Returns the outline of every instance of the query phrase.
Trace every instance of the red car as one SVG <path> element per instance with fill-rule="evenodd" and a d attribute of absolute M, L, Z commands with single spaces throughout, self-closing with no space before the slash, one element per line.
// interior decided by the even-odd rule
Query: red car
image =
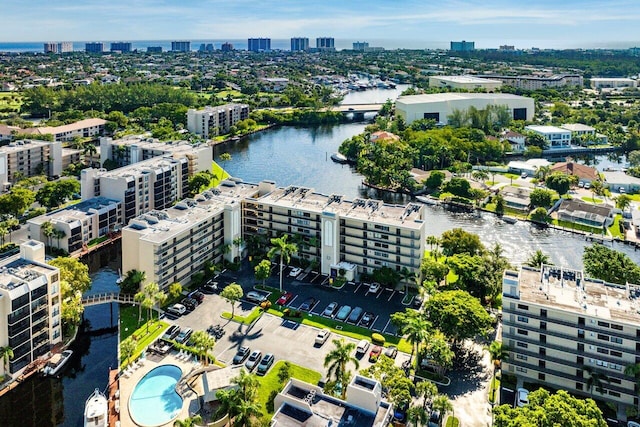
<path fill-rule="evenodd" d="M 285 305 L 292 299 L 293 295 L 291 292 L 287 292 L 285 293 L 275 302 L 279 305 Z"/>
<path fill-rule="evenodd" d="M 382 351 L 382 347 L 375 345 L 370 352 L 369 357 L 369 361 L 372 362 L 376 362 L 379 357 Z"/>

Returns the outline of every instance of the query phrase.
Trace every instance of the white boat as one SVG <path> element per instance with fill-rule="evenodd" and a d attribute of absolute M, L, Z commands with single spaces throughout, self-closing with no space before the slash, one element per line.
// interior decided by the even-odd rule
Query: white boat
<path fill-rule="evenodd" d="M 66 350 L 61 353 L 54 354 L 43 369 L 43 374 L 47 376 L 56 376 L 62 369 L 72 356 L 73 352 L 72 350 Z"/>
<path fill-rule="evenodd" d="M 340 153 L 336 152 L 331 155 L 331 159 L 335 162 L 337 163 L 344 164 L 348 162 L 348 161 L 347 157 L 346 157 Z"/>
<path fill-rule="evenodd" d="M 85 404 L 84 419 L 84 427 L 108 427 L 108 401 L 105 395 L 96 388 L 91 396 L 87 400 Z"/>
<path fill-rule="evenodd" d="M 432 197 L 424 196 L 415 196 L 416 200 L 422 203 L 430 205 L 437 205 L 439 204 L 439 200 Z"/>
<path fill-rule="evenodd" d="M 518 218 L 510 216 L 504 215 L 503 214 L 502 219 L 503 221 L 510 224 L 514 224 L 518 222 Z"/>

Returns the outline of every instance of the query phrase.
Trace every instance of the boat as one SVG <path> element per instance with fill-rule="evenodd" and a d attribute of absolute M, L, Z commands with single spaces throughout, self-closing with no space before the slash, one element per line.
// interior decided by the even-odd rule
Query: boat
<path fill-rule="evenodd" d="M 96 388 L 91 396 L 87 400 L 85 404 L 84 419 L 84 427 L 108 427 L 108 401 L 105 395 Z"/>
<path fill-rule="evenodd" d="M 426 196 L 415 196 L 416 200 L 422 203 L 429 205 L 437 205 L 439 204 L 439 200 L 432 197 Z"/>
<path fill-rule="evenodd" d="M 518 218 L 510 216 L 504 215 L 503 214 L 502 219 L 503 221 L 510 224 L 515 224 L 517 221 L 518 223 Z"/>
<path fill-rule="evenodd" d="M 336 152 L 331 155 L 331 158 L 334 162 L 342 164 L 348 163 L 348 159 L 343 155 L 340 153 Z"/>
<path fill-rule="evenodd" d="M 66 350 L 61 353 L 54 354 L 43 369 L 43 374 L 46 376 L 56 376 L 62 369 L 72 356 L 73 352 L 72 350 Z"/>

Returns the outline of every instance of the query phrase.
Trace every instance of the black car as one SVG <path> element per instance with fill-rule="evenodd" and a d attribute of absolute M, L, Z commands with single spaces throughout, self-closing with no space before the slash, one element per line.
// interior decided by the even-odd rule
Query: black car
<path fill-rule="evenodd" d="M 162 337 L 163 339 L 167 340 L 171 340 L 175 339 L 180 332 L 180 327 L 177 325 L 171 325 L 165 332 Z"/>
<path fill-rule="evenodd" d="M 202 292 L 198 291 L 194 291 L 188 296 L 191 298 L 195 300 L 200 304 L 204 301 L 205 296 Z"/>
<path fill-rule="evenodd" d="M 220 286 L 218 282 L 214 281 L 208 281 L 207 283 L 200 288 L 201 292 L 207 294 L 212 294 L 219 293 L 220 291 Z"/>
<path fill-rule="evenodd" d="M 312 297 L 309 297 L 300 305 L 299 310 L 305 311 L 309 311 L 315 305 L 316 301 L 316 299 Z"/>
<path fill-rule="evenodd" d="M 249 355 L 250 351 L 250 348 L 243 346 L 239 348 L 237 352 L 234 356 L 232 362 L 233 365 L 237 365 L 242 364 Z"/>
<path fill-rule="evenodd" d="M 193 311 L 197 307 L 198 303 L 195 299 L 190 298 L 186 298 L 182 300 L 181 303 L 183 305 L 188 309 L 186 310 Z"/>
<path fill-rule="evenodd" d="M 373 322 L 375 318 L 375 314 L 371 312 L 365 312 L 361 320 L 361 325 L 364 327 L 369 327 Z"/>

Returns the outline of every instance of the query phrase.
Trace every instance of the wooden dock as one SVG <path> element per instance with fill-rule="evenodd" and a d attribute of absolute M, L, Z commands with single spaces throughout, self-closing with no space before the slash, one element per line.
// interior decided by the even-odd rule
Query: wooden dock
<path fill-rule="evenodd" d="M 109 373 L 109 383 L 107 392 L 108 402 L 108 423 L 109 427 L 116 427 L 120 422 L 120 395 L 118 373 L 118 369 L 112 369 Z"/>

